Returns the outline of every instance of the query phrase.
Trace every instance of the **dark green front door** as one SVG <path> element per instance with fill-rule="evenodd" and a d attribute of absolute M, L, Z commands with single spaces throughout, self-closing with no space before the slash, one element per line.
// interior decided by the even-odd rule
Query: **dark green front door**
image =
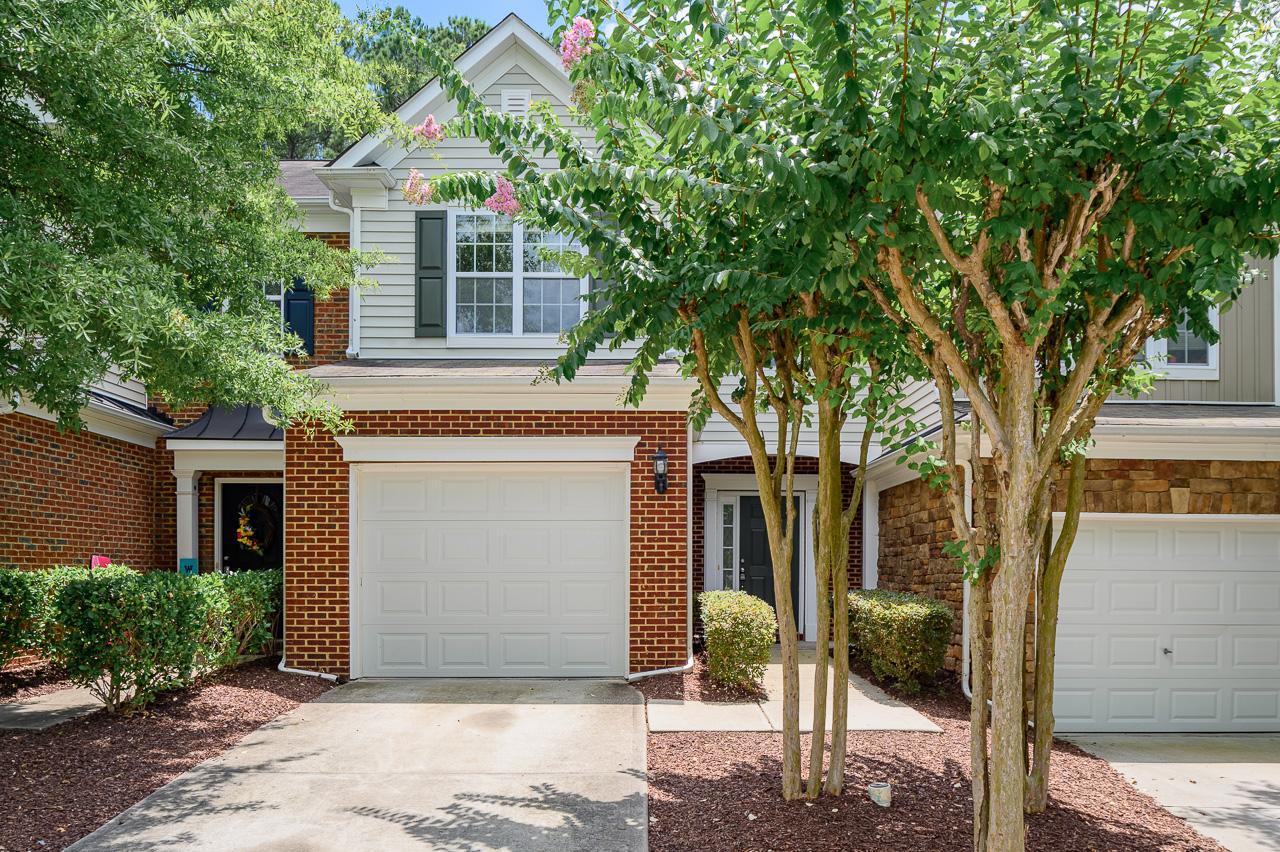
<path fill-rule="evenodd" d="M 763 599 L 776 609 L 771 560 L 766 523 L 760 497 L 744 495 L 740 499 L 739 550 L 739 589 Z M 793 612 L 798 614 L 799 602 L 799 546 L 793 546 L 792 551 L 791 580 L 791 593 Z M 799 501 L 797 500 L 796 531 L 801 522 L 799 516 Z"/>

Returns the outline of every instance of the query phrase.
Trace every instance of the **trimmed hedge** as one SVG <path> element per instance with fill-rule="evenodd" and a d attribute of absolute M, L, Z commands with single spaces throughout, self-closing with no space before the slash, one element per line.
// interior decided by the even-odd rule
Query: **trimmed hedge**
<path fill-rule="evenodd" d="M 202 674 L 235 661 L 241 650 L 259 650 L 272 636 L 272 617 L 279 611 L 280 571 L 227 575 L 209 574 L 189 577 L 170 572 L 120 575 L 97 571 L 69 583 L 56 600 L 58 625 L 56 655 L 73 681 L 86 687 L 112 711 L 125 707 L 142 707 L 162 691 L 187 686 Z"/>
<path fill-rule="evenodd" d="M 709 677 L 717 683 L 740 687 L 760 686 L 768 663 L 777 628 L 776 616 L 773 608 L 762 599 L 741 591 L 722 590 L 702 592 L 698 598 L 706 636 L 706 652 Z"/>
<path fill-rule="evenodd" d="M 275 628 L 282 603 L 283 571 L 275 570 L 241 572 L 222 575 L 224 585 L 229 600 L 231 629 L 235 648 L 238 655 L 269 651 L 274 640 Z"/>
<path fill-rule="evenodd" d="M 22 652 L 33 651 L 47 657 L 55 656 L 56 636 L 55 602 L 58 595 L 68 583 L 90 576 L 91 568 L 76 566 L 56 566 L 51 568 L 35 570 L 0 569 L 0 668 Z M 91 570 L 99 575 L 133 574 L 132 570 L 124 566 L 112 566 Z"/>
<path fill-rule="evenodd" d="M 954 628 L 954 616 L 949 607 L 933 599 L 916 594 L 878 590 L 857 590 L 849 592 L 848 603 L 850 644 L 855 654 L 868 663 L 876 677 L 892 682 L 905 691 L 918 692 L 922 681 L 931 678 L 942 668 Z"/>

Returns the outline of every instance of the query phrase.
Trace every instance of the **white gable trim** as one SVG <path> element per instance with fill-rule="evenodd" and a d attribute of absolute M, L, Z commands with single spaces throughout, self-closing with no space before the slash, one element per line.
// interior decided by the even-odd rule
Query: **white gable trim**
<path fill-rule="evenodd" d="M 511 14 L 463 53 L 455 63 L 455 68 L 465 77 L 483 68 L 485 64 L 511 46 L 518 44 L 553 72 L 546 81 L 551 89 L 564 89 L 566 99 L 569 90 L 568 79 L 560 64 L 558 55 L 546 40 L 516 15 Z M 409 123 L 428 110 L 438 100 L 445 96 L 438 79 L 433 79 L 404 103 L 396 112 L 397 118 Z M 367 159 L 391 138 L 387 132 L 367 135 L 340 156 L 328 168 L 346 168 L 355 166 Z M 404 154 L 399 153 L 395 162 L 403 158 Z M 479 88 L 480 80 L 473 80 L 474 84 Z"/>

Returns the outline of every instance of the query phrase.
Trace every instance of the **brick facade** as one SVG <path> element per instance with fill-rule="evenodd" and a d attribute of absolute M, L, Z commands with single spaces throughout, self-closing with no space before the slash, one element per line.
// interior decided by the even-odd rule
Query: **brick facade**
<path fill-rule="evenodd" d="M 0 565 L 36 569 L 62 564 L 87 565 L 92 554 L 104 554 L 119 562 L 150 570 L 156 563 L 152 523 L 156 458 L 153 449 L 84 430 L 78 433 L 60 431 L 54 422 L 18 413 L 0 415 L 0 447 L 4 460 L 0 491 L 4 496 L 0 516 Z"/>
<path fill-rule="evenodd" d="M 314 304 L 314 332 L 315 354 L 309 357 L 294 360 L 295 366 L 312 367 L 346 359 L 349 336 L 349 322 L 348 289 L 334 289 L 326 299 L 317 298 Z M 321 240 L 331 247 L 343 250 L 350 249 L 350 241 L 348 232 L 312 232 L 305 235 L 311 238 Z"/>
<path fill-rule="evenodd" d="M 690 543 L 693 559 L 694 595 L 704 590 L 705 516 L 705 496 L 706 488 L 702 474 L 755 474 L 749 455 L 695 464 L 691 493 L 692 505 L 692 527 Z M 862 583 L 862 518 L 860 510 L 850 530 L 849 541 L 849 588 L 860 588 Z M 817 459 L 810 457 L 798 457 L 796 461 L 796 471 L 798 475 L 817 475 Z M 844 500 L 849 500 L 854 486 L 853 465 L 843 464 L 842 471 L 845 475 L 843 492 Z"/>
<path fill-rule="evenodd" d="M 568 436 L 628 435 L 641 437 L 632 462 L 630 516 L 630 670 L 637 671 L 681 665 L 686 659 L 688 473 L 685 412 L 585 411 L 401 411 L 397 412 L 350 412 L 355 434 L 390 436 Z M 348 530 L 349 468 L 335 439 L 327 434 L 288 433 L 286 437 L 286 648 L 289 665 L 345 675 L 349 672 L 349 545 Z M 650 455 L 661 446 L 669 455 L 670 483 L 667 494 L 654 493 Z"/>
<path fill-rule="evenodd" d="M 1280 462 L 1118 459 L 1092 459 L 1087 462 L 1083 512 L 1191 514 L 1280 514 Z M 954 559 L 942 553 L 942 547 L 952 539 L 953 528 L 943 496 L 916 480 L 882 491 L 879 504 L 878 586 L 882 588 L 919 593 L 946 602 L 956 613 L 956 630 L 946 663 L 948 670 L 959 670 L 962 585 L 960 570 Z M 1064 509 L 1065 492 L 1059 489 L 1054 510 Z"/>

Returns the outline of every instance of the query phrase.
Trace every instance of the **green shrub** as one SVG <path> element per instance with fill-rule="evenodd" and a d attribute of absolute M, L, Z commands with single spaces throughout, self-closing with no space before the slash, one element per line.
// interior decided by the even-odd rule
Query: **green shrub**
<path fill-rule="evenodd" d="M 187 577 L 168 572 L 129 574 L 95 571 L 85 577 L 69 582 L 56 599 L 56 616 L 58 623 L 57 654 L 73 681 L 89 688 L 112 712 L 123 705 L 144 706 L 161 691 L 187 685 L 199 675 L 229 660 L 235 651 L 229 615 L 231 606 L 221 577 L 214 575 Z"/>
<path fill-rule="evenodd" d="M 282 596 L 283 571 L 275 570 L 241 572 L 222 575 L 230 606 L 230 625 L 236 654 L 260 653 L 269 650 L 274 639 L 274 628 L 281 608 Z"/>
<path fill-rule="evenodd" d="M 705 631 L 708 672 L 713 682 L 742 687 L 759 686 L 770 659 L 770 650 L 775 638 L 777 623 L 773 608 L 759 598 L 744 592 L 724 590 L 704 592 L 698 598 Z"/>
<path fill-rule="evenodd" d="M 949 607 L 935 600 L 920 595 L 882 590 L 857 590 L 849 593 L 850 644 L 856 654 L 868 663 L 876 677 L 895 683 L 906 692 L 919 691 L 921 680 L 930 678 L 942 668 L 954 628 L 954 617 Z"/>
<path fill-rule="evenodd" d="M 56 566 L 51 568 L 34 570 L 0 569 L 0 667 L 22 651 L 33 651 L 47 657 L 55 657 L 57 625 L 55 614 L 56 597 L 69 582 L 90 576 L 90 568 L 73 566 Z M 112 566 L 93 570 L 97 575 L 132 574 L 132 570 L 124 566 Z"/>

